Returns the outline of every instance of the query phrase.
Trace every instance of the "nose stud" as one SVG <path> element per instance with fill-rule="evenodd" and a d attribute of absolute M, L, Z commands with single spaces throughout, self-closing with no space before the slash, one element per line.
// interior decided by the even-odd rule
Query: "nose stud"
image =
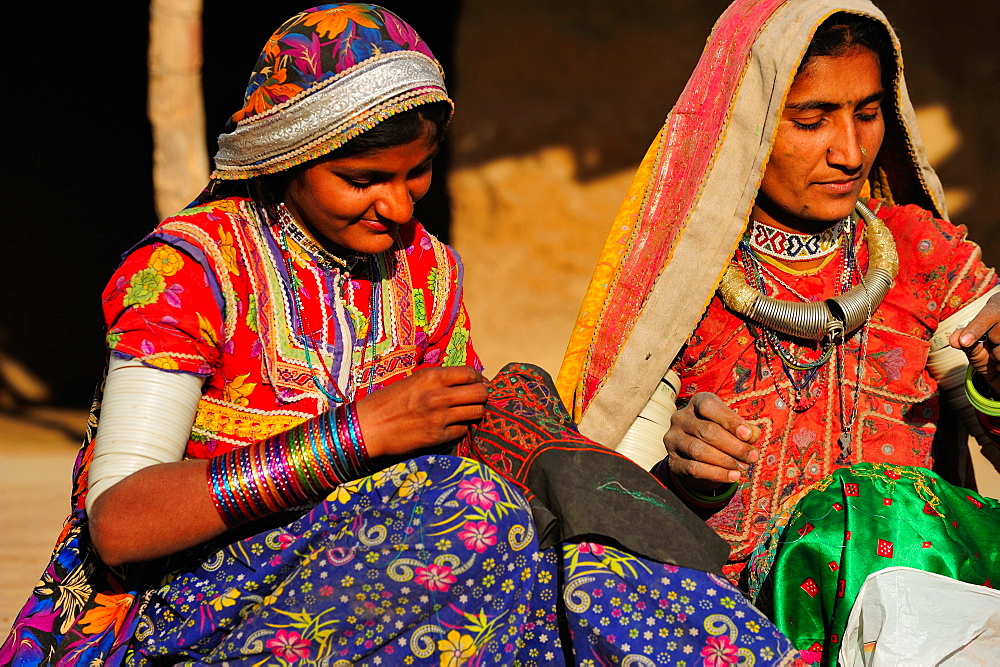
<path fill-rule="evenodd" d="M 867 159 L 868 155 L 868 153 L 865 147 L 861 146 L 860 149 L 861 152 L 864 158 Z"/>

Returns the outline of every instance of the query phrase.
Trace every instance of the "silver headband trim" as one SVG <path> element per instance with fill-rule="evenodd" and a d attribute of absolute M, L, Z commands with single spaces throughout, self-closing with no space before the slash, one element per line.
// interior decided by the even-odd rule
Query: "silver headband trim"
<path fill-rule="evenodd" d="M 215 157 L 216 169 L 245 167 L 279 157 L 318 140 L 331 130 L 368 110 L 405 93 L 423 88 L 439 88 L 447 95 L 440 66 L 432 59 L 416 51 L 397 51 L 368 59 L 339 77 L 323 82 L 323 87 L 307 93 L 304 97 L 285 108 L 241 122 L 233 132 L 220 135 L 218 139 L 219 150 Z"/>

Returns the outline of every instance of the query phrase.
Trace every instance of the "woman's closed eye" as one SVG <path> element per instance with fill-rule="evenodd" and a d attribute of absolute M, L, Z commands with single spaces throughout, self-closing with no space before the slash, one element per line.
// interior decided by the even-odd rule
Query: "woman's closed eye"
<path fill-rule="evenodd" d="M 798 113 L 788 118 L 793 124 L 795 128 L 805 130 L 815 130 L 822 126 L 826 118 L 826 114 L 814 109 L 812 113 Z"/>
<path fill-rule="evenodd" d="M 353 188 L 360 190 L 364 190 L 374 185 L 389 179 L 389 177 L 383 174 L 356 172 L 342 172 L 337 174 L 343 181 Z"/>
<path fill-rule="evenodd" d="M 432 165 L 431 159 L 426 161 L 409 172 L 407 176 L 408 179 L 412 179 L 419 178 L 425 175 L 431 171 Z"/>
<path fill-rule="evenodd" d="M 351 178 L 341 177 L 344 182 L 352 188 L 358 190 L 364 190 L 372 185 L 372 181 L 353 179 Z"/>
<path fill-rule="evenodd" d="M 797 129 L 809 131 L 816 130 L 820 128 L 822 124 L 824 119 L 821 118 L 813 122 L 811 122 L 796 120 L 791 120 Z"/>
<path fill-rule="evenodd" d="M 879 105 L 874 107 L 870 107 L 858 110 L 855 115 L 858 120 L 862 122 L 871 122 L 878 119 L 880 113 L 880 109 Z"/>

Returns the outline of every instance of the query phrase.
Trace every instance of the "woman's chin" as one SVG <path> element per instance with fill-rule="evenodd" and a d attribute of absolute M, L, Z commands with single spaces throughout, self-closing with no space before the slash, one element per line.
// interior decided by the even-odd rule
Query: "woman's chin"
<path fill-rule="evenodd" d="M 378 254 L 390 250 L 393 246 L 394 240 L 393 236 L 386 234 L 381 234 L 377 235 L 372 235 L 368 238 L 361 240 L 355 240 L 343 246 L 349 253 L 371 255 Z"/>
<path fill-rule="evenodd" d="M 391 249 L 394 244 L 396 235 L 391 231 L 378 232 L 354 228 L 349 235 L 337 235 L 333 238 L 325 235 L 319 236 L 318 239 L 326 250 L 337 256 L 342 256 L 356 254 L 364 254 L 369 255 L 381 253 Z"/>

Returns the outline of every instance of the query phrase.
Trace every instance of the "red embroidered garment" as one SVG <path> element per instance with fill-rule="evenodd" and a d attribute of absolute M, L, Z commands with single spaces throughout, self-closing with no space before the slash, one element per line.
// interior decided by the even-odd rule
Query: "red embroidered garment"
<path fill-rule="evenodd" d="M 461 293 L 461 264 L 455 253 L 414 222 L 401 228 L 395 247 L 384 253 L 360 258 L 350 268 L 323 248 L 291 220 L 263 225 L 251 201 L 232 197 L 187 210 L 163 222 L 129 255 L 111 279 L 103 298 L 110 350 L 161 368 L 204 375 L 207 379 L 187 451 L 189 457 L 204 458 L 280 433 L 326 410 L 332 396 L 352 400 L 409 375 L 420 366 L 481 364 L 473 349 Z M 288 272 L 293 272 L 297 290 L 289 290 Z"/>
<path fill-rule="evenodd" d="M 757 446 L 762 456 L 729 504 L 708 521 L 733 547 L 727 574 L 739 573 L 769 519 L 778 512 L 783 500 L 840 468 L 864 461 L 931 468 L 931 444 L 939 414 L 936 384 L 926 369 L 930 338 L 939 322 L 996 285 L 996 274 L 982 263 L 978 246 L 965 240 L 965 231 L 913 205 L 878 208 L 877 212 L 894 235 L 900 264 L 898 277 L 868 326 L 862 389 L 857 393 L 858 363 L 864 336 L 858 331 L 843 347 L 843 377 L 837 377 L 836 359 L 831 359 L 819 371 L 797 411 L 789 408 L 795 403 L 791 384 L 773 353 L 761 357 L 747 323 L 726 309 L 717 294 L 674 366 L 682 381 L 679 402 L 701 391 L 715 392 L 735 411 L 762 429 Z M 805 275 L 792 275 L 770 266 L 772 273 L 810 300 L 834 296 L 840 271 L 839 251 L 825 267 Z M 857 394 L 857 416 L 851 428 L 851 453 L 843 458 L 837 440 L 841 433 L 841 399 L 845 416 L 853 411 Z M 768 294 L 787 300 L 797 300 L 787 288 L 768 278 Z M 816 358 L 815 350 L 793 349 L 798 357 Z M 859 266 L 867 267 L 867 253 L 862 243 L 859 253 Z"/>

